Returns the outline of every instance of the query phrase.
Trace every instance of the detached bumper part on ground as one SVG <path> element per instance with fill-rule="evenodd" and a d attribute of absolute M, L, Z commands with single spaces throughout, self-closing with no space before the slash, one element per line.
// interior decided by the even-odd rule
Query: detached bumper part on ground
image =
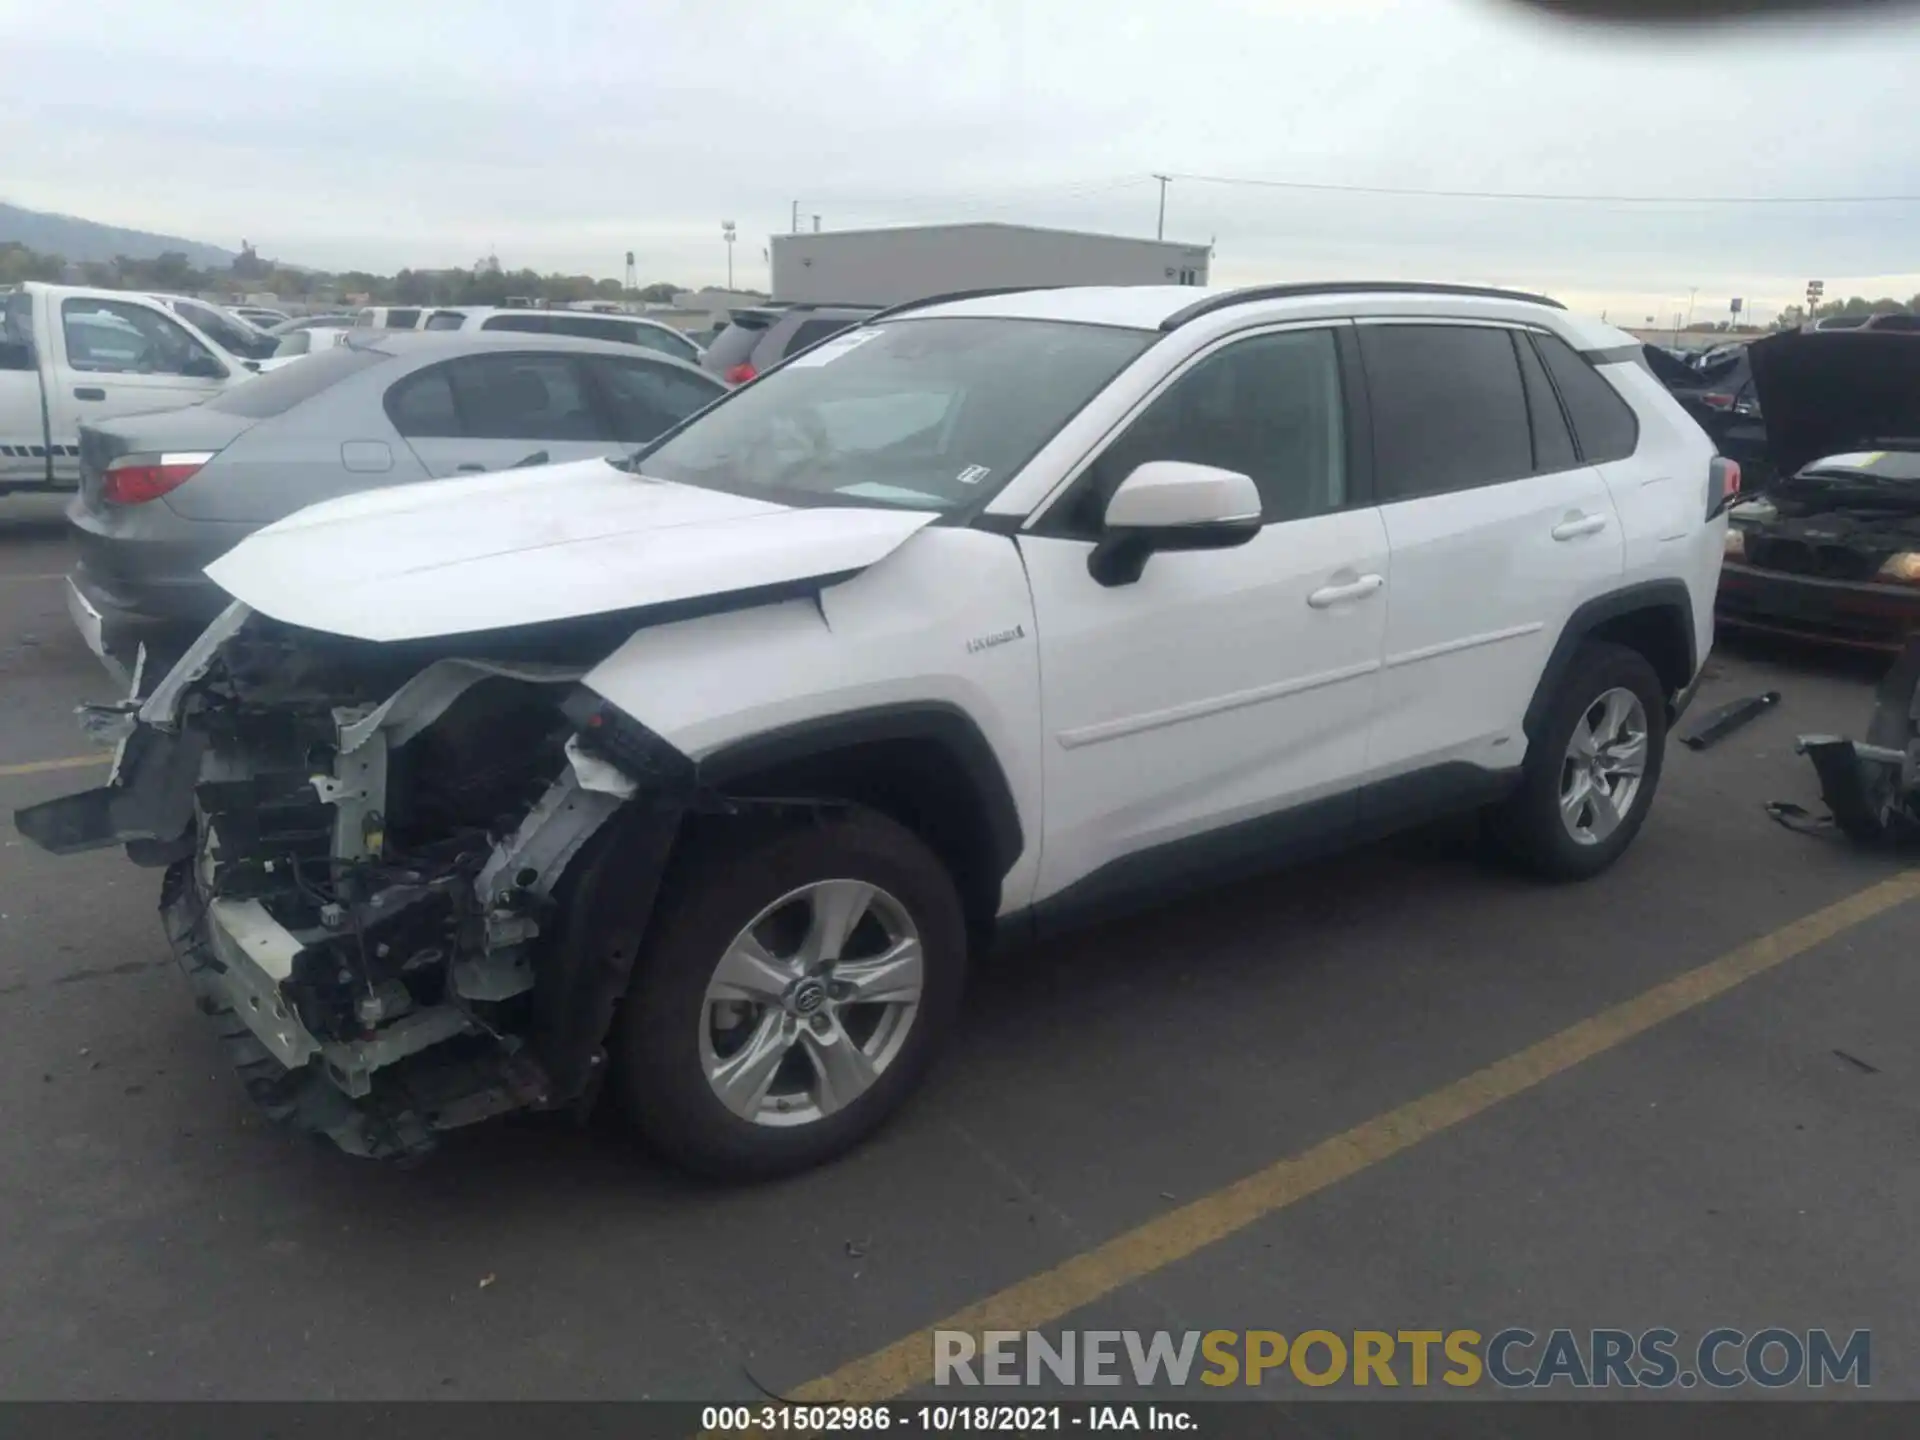
<path fill-rule="evenodd" d="M 429 1149 L 436 1133 L 516 1109 L 570 1106 L 591 1096 L 613 1003 L 625 988 L 632 947 L 568 947 L 558 878 L 618 810 L 627 830 L 676 828 L 693 773 L 625 720 L 603 718 L 568 668 L 436 658 L 392 689 L 391 663 L 348 643 L 319 649 L 235 605 L 144 701 L 93 712 L 92 727 L 120 741 L 109 785 L 20 812 L 22 833 L 59 854 L 123 843 L 136 862 L 166 867 L 161 907 L 172 949 L 252 1096 L 274 1117 L 329 1136 L 349 1153 L 395 1157 Z M 623 901 L 643 918 L 653 881 L 627 874 Z M 550 939 L 538 974 L 527 947 L 541 935 Z M 649 778 L 653 803 L 636 804 L 636 773 Z"/>
<path fill-rule="evenodd" d="M 1830 735 L 1810 735 L 1797 738 L 1796 751 L 1807 756 L 1817 772 L 1832 826 L 1853 840 L 1867 844 L 1910 843 L 1920 839 L 1920 639 L 1911 640 L 1879 684 L 1865 739 L 1858 741 Z M 1787 816 L 1792 807 L 1771 806 L 1770 810 L 1795 828 L 1806 828 Z"/>

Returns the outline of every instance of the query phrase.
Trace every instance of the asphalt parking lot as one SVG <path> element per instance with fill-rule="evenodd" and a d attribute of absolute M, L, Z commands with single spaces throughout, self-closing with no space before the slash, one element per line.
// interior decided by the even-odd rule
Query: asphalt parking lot
<path fill-rule="evenodd" d="M 157 878 L 113 852 L 55 861 L 0 825 L 0 1095 L 0 1395 L 9 1398 L 760 1398 L 762 1391 L 870 1399 L 926 1385 L 926 1328 L 952 1315 L 1006 1328 L 1375 1329 L 1872 1329 L 1874 1395 L 1920 1397 L 1920 1253 L 1908 1242 L 1920 1189 L 1920 1067 L 1914 1044 L 1920 892 L 1893 861 L 1776 827 L 1762 802 L 1819 799 L 1794 733 L 1863 728 L 1874 667 L 1858 661 L 1746 647 L 1717 654 L 1701 704 L 1777 687 L 1782 707 L 1706 753 L 1671 748 L 1659 801 L 1639 842 L 1615 871 L 1579 888 L 1544 888 L 1486 868 L 1452 828 L 1425 833 L 991 964 L 977 974 L 963 1034 L 930 1088 L 878 1141 L 840 1164 L 776 1187 L 716 1191 L 667 1174 L 611 1127 L 532 1119 L 464 1134 L 417 1169 L 375 1167 L 270 1128 L 254 1115 L 172 969 L 154 912 Z M 54 501 L 0 500 L 0 808 L 98 782 L 70 710 L 109 689 L 60 604 L 65 546 Z"/>

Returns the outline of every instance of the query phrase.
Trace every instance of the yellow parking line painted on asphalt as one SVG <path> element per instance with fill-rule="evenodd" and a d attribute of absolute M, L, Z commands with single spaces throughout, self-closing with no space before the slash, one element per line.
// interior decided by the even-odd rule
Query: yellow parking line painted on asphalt
<path fill-rule="evenodd" d="M 1450 1084 L 1300 1152 L 1001 1291 L 800 1387 L 790 1398 L 805 1403 L 875 1404 L 932 1381 L 933 1331 L 1027 1330 L 1042 1327 L 1495 1106 L 1656 1027 L 1909 900 L 1920 898 L 1920 871 L 1907 871 L 1782 927 Z"/>
<path fill-rule="evenodd" d="M 109 764 L 113 757 L 109 752 L 95 755 L 67 757 L 5 765 L 0 765 L 0 778 L 29 775 Z"/>

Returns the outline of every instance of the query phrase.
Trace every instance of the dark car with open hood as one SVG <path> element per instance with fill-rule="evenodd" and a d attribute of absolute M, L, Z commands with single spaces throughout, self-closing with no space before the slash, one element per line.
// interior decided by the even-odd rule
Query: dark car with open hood
<path fill-rule="evenodd" d="M 1792 634 L 1868 649 L 1896 651 L 1920 628 L 1920 335 L 1894 331 L 1789 331 L 1747 347 L 1755 389 L 1766 416 L 1766 450 L 1775 478 L 1732 513 L 1716 610 L 1722 625 Z"/>

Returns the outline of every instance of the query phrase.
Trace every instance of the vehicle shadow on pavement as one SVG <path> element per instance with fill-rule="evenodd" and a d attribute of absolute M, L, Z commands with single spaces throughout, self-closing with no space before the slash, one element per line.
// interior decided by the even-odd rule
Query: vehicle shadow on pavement
<path fill-rule="evenodd" d="M 1495 895 L 1538 888 L 1487 863 L 1471 819 L 1433 824 L 1352 853 L 1201 894 L 1135 918 L 977 957 L 959 1030 L 927 1093 L 862 1149 L 825 1170 L 885 1165 L 888 1150 L 924 1144 L 956 1106 L 953 1086 L 993 1085 L 997 1058 L 1027 1047 L 1032 1035 L 1069 1032 L 1085 1008 L 1148 1014 L 1193 1001 L 1193 989 L 1287 982 L 1287 969 L 1321 967 L 1330 953 L 1366 943 L 1366 922 L 1395 897 L 1456 892 L 1464 882 Z M 714 1185 L 671 1169 L 629 1135 L 613 1095 L 604 1093 L 588 1121 L 560 1115 L 525 1115 L 445 1135 L 438 1150 L 415 1165 L 369 1164 L 340 1157 L 326 1142 L 288 1144 L 300 1158 L 275 1185 L 320 1210 L 373 1205 L 387 1225 L 412 1223 L 511 1228 L 516 1212 L 551 1217 L 558 1193 L 595 1209 L 594 1196 L 616 1198 L 622 1214 L 638 1222 L 651 1210 L 670 1215 L 692 1198 L 713 1203 L 817 1183 L 823 1170 L 750 1188 Z M 1077 1063 L 1071 1054 L 1060 1059 L 1060 1079 Z"/>

